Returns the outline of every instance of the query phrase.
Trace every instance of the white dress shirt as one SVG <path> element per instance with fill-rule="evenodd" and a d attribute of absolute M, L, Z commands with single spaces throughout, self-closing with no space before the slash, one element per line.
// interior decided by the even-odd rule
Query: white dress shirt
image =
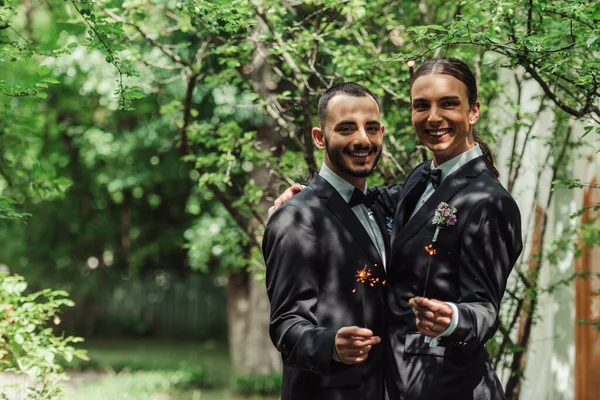
<path fill-rule="evenodd" d="M 373 212 L 362 203 L 351 208 L 368 234 L 379 253 L 383 262 L 384 269 L 386 264 L 385 257 L 385 247 L 382 234 L 373 216 Z M 329 183 L 339 193 L 346 203 L 350 201 L 355 187 L 336 174 L 324 163 L 323 163 L 318 174 Z M 336 362 L 341 362 L 334 343 L 334 349 L 332 357 Z M 366 193 L 367 188 L 366 183 L 362 193 Z"/>
<path fill-rule="evenodd" d="M 363 204 L 352 207 L 352 210 L 357 217 L 368 234 L 379 253 L 383 262 L 384 270 L 386 267 L 385 247 L 383 237 L 371 210 Z M 319 172 L 319 175 L 332 185 L 341 196 L 347 204 L 350 201 L 355 187 L 336 174 L 324 163 L 323 163 Z M 363 193 L 366 193 L 367 188 L 366 183 Z"/>

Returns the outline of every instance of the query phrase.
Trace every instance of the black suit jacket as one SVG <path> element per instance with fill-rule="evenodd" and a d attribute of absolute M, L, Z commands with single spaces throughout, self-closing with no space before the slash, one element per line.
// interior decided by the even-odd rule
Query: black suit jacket
<path fill-rule="evenodd" d="M 271 306 L 270 321 L 270 337 L 284 359 L 282 399 L 287 400 L 343 400 L 383 399 L 384 363 L 384 348 L 381 344 L 374 346 L 365 362 L 350 366 L 332 360 L 335 334 L 341 327 L 354 325 L 367 327 L 384 340 L 384 287 L 380 284 L 359 284 L 356 279 L 356 272 L 366 266 L 371 270 L 373 279 L 385 280 L 385 272 L 378 251 L 358 219 L 336 190 L 316 173 L 310 184 L 299 194 L 288 201 L 271 216 L 263 240 L 263 252 L 266 263 L 266 284 Z M 385 223 L 381 216 L 377 214 L 379 223 Z"/>
<path fill-rule="evenodd" d="M 423 188 L 419 182 L 424 163 L 417 167 L 408 177 L 394 217 L 391 249 L 387 276 L 390 287 L 388 293 L 389 350 L 394 356 L 388 365 L 390 398 L 411 399 L 504 399 L 503 391 L 484 346 L 498 328 L 500 302 L 504 293 L 508 276 L 522 249 L 520 214 L 516 203 L 491 172 L 490 168 L 483 156 L 471 161 L 446 178 L 408 223 L 411 211 L 407 204 L 416 202 Z M 449 337 L 442 339 L 438 347 L 430 348 L 416 329 L 415 317 L 407 301 L 414 296 L 423 296 L 428 262 L 432 263 L 425 297 L 457 303 L 460 324 Z M 442 229 L 434 245 L 437 253 L 431 257 L 424 248 L 432 242 L 435 226 L 432 222 L 435 210 L 441 201 L 457 208 L 457 223 Z"/>

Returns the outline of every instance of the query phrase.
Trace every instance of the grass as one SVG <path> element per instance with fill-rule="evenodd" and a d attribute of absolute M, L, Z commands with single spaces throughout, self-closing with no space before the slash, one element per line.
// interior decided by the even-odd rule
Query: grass
<path fill-rule="evenodd" d="M 197 343 L 189 343 L 178 341 L 138 340 L 88 340 L 82 346 L 88 350 L 89 362 L 78 361 L 70 364 L 72 379 L 69 384 L 72 400 L 243 400 L 255 399 L 272 400 L 276 397 L 244 397 L 236 396 L 231 392 L 232 374 L 227 347 L 220 342 Z"/>

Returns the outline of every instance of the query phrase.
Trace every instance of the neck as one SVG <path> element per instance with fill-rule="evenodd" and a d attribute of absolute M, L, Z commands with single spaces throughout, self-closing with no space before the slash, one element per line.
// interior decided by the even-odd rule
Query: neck
<path fill-rule="evenodd" d="M 366 178 L 356 177 L 349 177 L 342 175 L 340 175 L 341 177 L 356 188 L 361 191 L 364 191 L 366 186 Z"/>
<path fill-rule="evenodd" d="M 356 188 L 361 191 L 365 191 L 364 190 L 366 186 L 366 177 L 359 177 L 351 175 L 346 172 L 340 171 L 333 169 L 332 169 L 336 174 L 347 182 L 354 186 Z"/>
<path fill-rule="evenodd" d="M 434 169 L 438 167 L 442 164 L 454 158 L 459 156 L 465 152 L 469 150 L 475 146 L 475 142 L 472 140 L 466 140 L 466 146 L 460 152 L 456 153 L 451 150 L 453 149 L 448 149 L 447 151 L 437 152 L 433 152 Z"/>
<path fill-rule="evenodd" d="M 329 159 L 325 159 L 325 163 L 329 169 L 341 178 L 356 188 L 361 191 L 365 191 L 367 177 L 354 176 L 344 171 L 340 171 L 339 169 L 332 165 Z"/>

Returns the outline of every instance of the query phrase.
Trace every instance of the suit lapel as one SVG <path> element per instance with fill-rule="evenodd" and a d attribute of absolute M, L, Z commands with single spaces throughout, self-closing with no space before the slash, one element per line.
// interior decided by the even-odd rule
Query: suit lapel
<path fill-rule="evenodd" d="M 386 258 L 390 253 L 390 249 L 391 235 L 388 229 L 385 213 L 377 206 L 375 204 L 372 209 L 375 220 L 382 235 L 385 250 Z"/>
<path fill-rule="evenodd" d="M 468 184 L 468 179 L 465 177 L 445 179 L 443 183 L 435 190 L 431 196 L 408 222 L 400 232 L 396 239 L 395 246 L 401 247 L 427 224 L 431 223 L 435 210 L 440 202 L 450 202 L 450 199 L 461 189 Z"/>
<path fill-rule="evenodd" d="M 473 160 L 466 164 L 457 171 L 445 178 L 441 184 L 419 210 L 392 238 L 392 251 L 398 251 L 427 224 L 431 223 L 435 210 L 440 202 L 446 202 L 452 205 L 451 200 L 459 191 L 469 184 L 472 178 L 476 177 L 488 168 L 484 155 Z"/>
<path fill-rule="evenodd" d="M 391 240 L 392 248 L 398 236 L 405 226 L 405 221 L 409 216 L 405 214 L 408 212 L 407 207 L 407 203 L 415 196 L 420 196 L 424 190 L 423 184 L 420 180 L 420 170 L 423 166 L 419 166 L 412 175 L 414 178 L 406 182 L 407 189 L 403 190 L 402 192 L 394 218 L 394 224 L 391 236 Z"/>
<path fill-rule="evenodd" d="M 358 218 L 341 196 L 330 184 L 317 174 L 314 174 L 310 186 L 314 188 L 319 197 L 328 199 L 326 205 L 330 210 L 353 236 L 358 244 L 368 256 L 373 265 L 383 265 L 380 255 L 375 245 Z"/>

